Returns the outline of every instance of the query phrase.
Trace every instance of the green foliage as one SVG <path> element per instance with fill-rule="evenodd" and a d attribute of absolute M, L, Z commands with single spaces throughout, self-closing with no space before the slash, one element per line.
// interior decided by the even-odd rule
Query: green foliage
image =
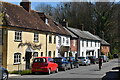
<path fill-rule="evenodd" d="M 108 53 L 108 57 L 109 59 L 113 59 L 113 55 L 110 54 L 112 53 Z"/>
<path fill-rule="evenodd" d="M 119 50 L 115 48 L 114 48 L 112 53 L 114 54 L 118 54 L 119 52 Z"/>
<path fill-rule="evenodd" d="M 24 74 L 28 74 L 32 73 L 31 70 L 23 70 L 19 71 L 12 71 L 8 73 L 13 74 L 19 74 L 23 75 Z"/>

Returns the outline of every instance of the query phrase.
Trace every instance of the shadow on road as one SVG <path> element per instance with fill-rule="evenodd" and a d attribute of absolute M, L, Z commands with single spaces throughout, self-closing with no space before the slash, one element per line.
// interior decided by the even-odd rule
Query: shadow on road
<path fill-rule="evenodd" d="M 112 70 L 106 73 L 106 75 L 101 79 L 104 80 L 120 80 L 120 67 L 115 67 L 113 68 L 112 69 Z"/>

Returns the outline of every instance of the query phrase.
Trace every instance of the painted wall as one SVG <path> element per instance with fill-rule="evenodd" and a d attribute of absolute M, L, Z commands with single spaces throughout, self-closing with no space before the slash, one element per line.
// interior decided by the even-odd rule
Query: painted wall
<path fill-rule="evenodd" d="M 101 52 L 103 52 L 107 57 L 108 55 L 108 54 L 110 51 L 110 46 L 101 46 Z"/>
<path fill-rule="evenodd" d="M 15 31 L 13 30 L 8 30 L 8 34 L 7 47 L 7 69 L 11 71 L 14 70 L 19 70 L 17 69 L 24 70 L 25 68 L 25 56 L 26 50 L 28 46 L 19 47 L 18 49 L 18 46 L 21 42 L 16 42 L 15 39 Z M 44 34 L 39 34 L 39 42 L 37 42 L 35 43 L 34 40 L 34 32 L 32 32 L 22 31 L 22 39 L 22 43 L 29 42 L 35 44 L 39 45 L 37 44 L 42 44 L 41 49 L 39 50 L 34 50 L 34 52 L 38 52 L 38 56 L 41 56 L 41 52 L 43 52 L 43 56 L 45 56 L 46 50 L 46 44 L 45 46 L 46 42 L 46 35 Z M 14 64 L 14 53 L 21 53 L 21 64 L 20 65 Z M 30 61 L 31 61 L 32 64 L 33 57 L 33 55 Z"/>
<path fill-rule="evenodd" d="M 70 49 L 73 57 L 74 56 L 75 58 L 75 54 L 77 53 L 77 39 L 73 39 L 71 40 L 70 41 Z"/>
<path fill-rule="evenodd" d="M 54 56 L 54 50 L 55 52 L 56 53 L 56 43 L 54 43 L 54 39 L 55 35 L 54 34 L 49 34 L 48 36 L 47 34 L 47 57 L 49 53 L 50 50 L 51 52 L 51 57 L 55 57 Z M 51 35 L 52 39 L 52 43 L 49 43 L 49 36 Z M 55 53 L 55 56 L 57 55 Z"/>
<path fill-rule="evenodd" d="M 90 42 L 92 41 L 90 40 L 83 40 L 81 38 L 80 43 L 80 55 L 78 56 L 85 56 L 83 57 L 90 56 L 96 56 L 97 59 L 98 57 L 98 52 L 99 54 L 98 49 L 100 50 L 100 42 L 96 42 L 96 47 L 95 45 L 95 41 Z M 91 51 L 88 53 L 87 55 L 87 51 Z M 88 47 L 87 45 L 87 41 L 88 41 Z M 93 52 L 92 53 L 92 51 L 93 51 Z"/>
<path fill-rule="evenodd" d="M 59 51 L 57 50 L 59 50 L 61 46 L 69 46 L 70 48 L 70 37 L 66 36 L 58 35 L 56 37 L 56 53 L 57 55 L 55 56 L 60 57 L 61 56 Z M 63 56 L 68 56 L 68 53 L 71 51 L 69 50 L 63 54 L 65 55 Z M 68 44 L 67 42 L 68 39 Z"/>

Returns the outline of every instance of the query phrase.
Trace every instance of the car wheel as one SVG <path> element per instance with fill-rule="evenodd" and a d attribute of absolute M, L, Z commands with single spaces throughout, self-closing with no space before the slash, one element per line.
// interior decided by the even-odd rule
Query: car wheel
<path fill-rule="evenodd" d="M 79 68 L 79 65 L 77 63 L 76 68 Z"/>
<path fill-rule="evenodd" d="M 7 72 L 3 72 L 2 79 L 3 80 L 7 80 L 8 79 L 8 75 Z"/>
<path fill-rule="evenodd" d="M 50 69 L 48 69 L 48 73 L 46 74 L 50 75 L 51 73 Z"/>
<path fill-rule="evenodd" d="M 55 73 L 58 73 L 58 69 L 57 67 Z"/>
<path fill-rule="evenodd" d="M 68 70 L 67 69 L 66 65 L 64 68 L 64 71 Z"/>
<path fill-rule="evenodd" d="M 32 72 L 33 76 L 35 73 L 36 72 Z"/>
<path fill-rule="evenodd" d="M 71 66 L 71 69 L 75 68 L 74 67 L 73 63 Z"/>

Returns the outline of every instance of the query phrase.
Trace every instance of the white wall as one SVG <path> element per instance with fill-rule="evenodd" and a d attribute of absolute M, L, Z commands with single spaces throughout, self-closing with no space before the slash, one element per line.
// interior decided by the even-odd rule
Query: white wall
<path fill-rule="evenodd" d="M 60 57 L 60 53 L 58 51 L 59 48 L 60 48 L 60 46 L 70 46 L 70 37 L 67 36 L 58 35 L 56 36 L 56 46 L 57 48 L 56 48 L 56 54 L 58 55 L 56 57 Z M 69 51 L 68 52 L 65 52 L 65 56 L 67 56 L 67 54 Z M 67 41 L 69 42 L 67 43 Z M 61 44 L 59 42 L 61 42 Z M 61 40 L 60 39 L 61 39 Z M 59 41 L 60 40 L 60 41 Z"/>
<path fill-rule="evenodd" d="M 98 58 L 98 49 L 100 49 L 100 42 L 93 41 L 92 42 L 92 47 L 91 44 L 91 40 L 86 40 L 80 40 L 80 55 L 78 56 L 82 56 L 86 57 L 87 56 L 86 53 L 88 50 L 94 50 L 94 52 L 93 56 L 97 56 L 95 57 Z M 84 41 L 84 46 L 82 46 L 82 41 Z M 92 56 L 92 52 L 91 51 L 89 55 Z M 87 42 L 88 41 L 88 47 L 87 44 L 86 46 Z M 96 46 L 95 47 L 95 42 L 96 42 Z"/>

